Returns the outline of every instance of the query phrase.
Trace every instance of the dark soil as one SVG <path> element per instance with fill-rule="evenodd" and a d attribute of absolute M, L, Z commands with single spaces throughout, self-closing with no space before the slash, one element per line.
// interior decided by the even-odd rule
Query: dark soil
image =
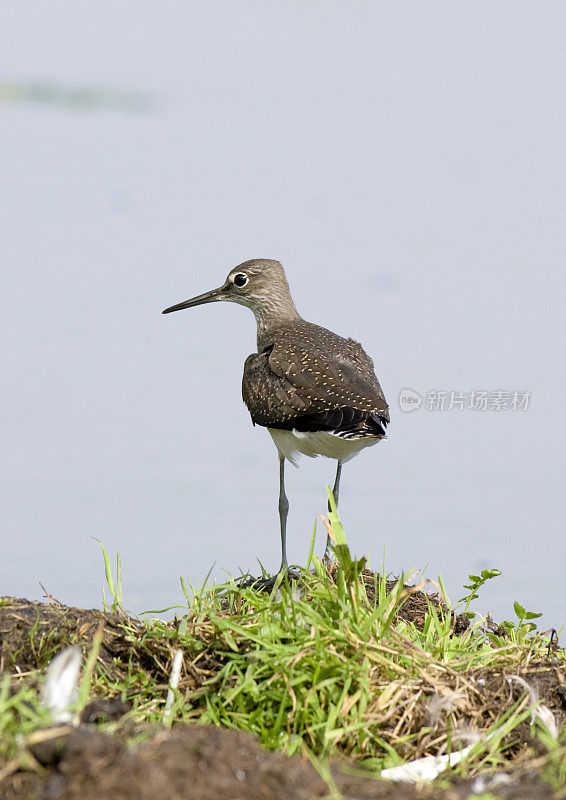
<path fill-rule="evenodd" d="M 251 735 L 237 731 L 201 726 L 184 727 L 168 733 L 156 733 L 150 741 L 132 749 L 109 736 L 85 726 L 71 731 L 66 738 L 64 752 L 58 764 L 49 766 L 39 774 L 20 772 L 0 778 L 0 800 L 157 800 L 304 800 L 329 797 L 329 787 L 307 760 L 263 750 Z M 490 778 L 480 785 L 470 781 L 461 781 L 446 788 L 393 784 L 373 778 L 346 774 L 341 763 L 337 761 L 331 765 L 332 779 L 344 800 L 464 800 L 476 789 L 490 789 Z M 493 787 L 500 798 L 539 800 L 551 800 L 554 796 L 550 788 L 535 775 L 515 771 L 506 784 L 501 782 L 501 774 Z"/>
<path fill-rule="evenodd" d="M 57 652 L 74 643 L 88 648 L 92 647 L 93 637 L 99 628 L 104 632 L 100 655 L 103 663 L 108 662 L 115 658 L 127 660 L 131 649 L 133 636 L 128 635 L 128 631 L 142 633 L 145 625 L 134 618 L 127 618 L 127 630 L 124 629 L 124 617 L 117 614 L 109 614 L 96 610 L 88 610 L 65 606 L 57 602 L 39 603 L 17 598 L 0 598 L 0 672 L 24 673 L 43 668 Z M 143 652 L 138 655 L 143 659 Z"/>

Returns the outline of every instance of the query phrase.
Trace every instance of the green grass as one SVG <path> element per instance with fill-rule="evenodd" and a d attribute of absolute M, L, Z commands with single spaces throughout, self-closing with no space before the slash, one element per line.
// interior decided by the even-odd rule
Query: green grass
<path fill-rule="evenodd" d="M 298 586 L 283 581 L 271 595 L 239 587 L 233 578 L 220 586 L 205 586 L 193 595 L 183 583 L 184 605 L 175 607 L 184 613 L 172 623 L 158 619 L 134 620 L 124 612 L 119 556 L 115 580 L 107 553 L 103 548 L 106 579 L 113 602 L 107 612 L 125 645 L 118 653 L 102 655 L 103 636 L 69 636 L 84 647 L 86 659 L 79 699 L 82 708 L 90 698 L 119 696 L 133 704 L 128 717 L 105 727 L 112 731 L 125 725 L 152 723 L 163 724 L 169 676 L 175 651 L 183 651 L 182 674 L 164 724 L 209 724 L 252 732 L 267 748 L 305 754 L 319 763 L 338 752 L 357 761 L 360 766 L 377 770 L 430 754 L 455 751 L 475 740 L 474 748 L 457 769 L 464 776 L 532 760 L 556 787 L 566 782 L 565 728 L 555 739 L 534 712 L 543 702 L 507 677 L 539 669 L 565 669 L 564 650 L 553 648 L 549 637 L 537 632 L 533 614 L 517 604 L 518 621 L 496 628 L 471 609 L 483 582 L 496 577 L 497 569 L 472 577 L 458 608 L 472 620 L 468 629 L 458 636 L 454 632 L 454 613 L 439 579 L 440 598 L 421 598 L 427 582 L 407 587 L 408 575 L 401 575 L 393 585 L 381 576 L 364 573 L 364 561 L 352 558 L 335 507 L 328 520 L 339 563 L 331 578 L 312 552 Z M 52 650 L 39 622 L 29 632 L 38 667 L 37 673 L 16 680 L 5 677 L 0 694 L 0 757 L 7 761 L 22 754 L 22 738 L 46 724 L 46 713 L 39 707 L 37 685 Z M 424 608 L 422 621 L 403 614 L 403 609 L 418 595 Z"/>

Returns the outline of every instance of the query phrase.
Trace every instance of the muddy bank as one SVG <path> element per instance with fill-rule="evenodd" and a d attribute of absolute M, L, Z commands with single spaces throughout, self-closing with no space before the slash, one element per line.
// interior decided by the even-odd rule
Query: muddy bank
<path fill-rule="evenodd" d="M 329 797 L 329 785 L 306 759 L 265 751 L 250 734 L 217 728 L 193 726 L 155 733 L 151 741 L 131 749 L 110 736 L 84 726 L 68 734 L 61 759 L 56 763 L 45 766 L 38 774 L 20 771 L 2 778 L 0 769 L 0 800 L 99 800 L 103 797 L 115 800 L 280 800 L 311 800 Z M 345 800 L 465 800 L 473 792 L 495 792 L 490 797 L 550 800 L 555 797 L 549 786 L 531 771 L 515 770 L 513 774 L 457 782 L 444 788 L 438 786 L 420 787 L 391 783 L 373 778 L 347 774 L 348 764 L 334 759 L 330 767 L 330 782 Z"/>
<path fill-rule="evenodd" d="M 56 653 L 73 643 L 89 653 L 97 636 L 101 641 L 96 665 L 105 674 L 107 693 L 97 697 L 82 711 L 80 727 L 57 731 L 57 739 L 46 731 L 20 745 L 20 758 L 0 765 L 0 800 L 96 800 L 104 796 L 118 800 L 165 798 L 175 800 L 239 799 L 286 800 L 329 797 L 329 787 L 335 787 L 334 797 L 409 800 L 462 800 L 474 792 L 491 792 L 492 797 L 540 800 L 557 797 L 538 774 L 533 754 L 540 745 L 532 738 L 528 720 L 515 729 L 505 768 L 493 777 L 481 776 L 468 781 L 446 776 L 441 786 L 421 787 L 389 783 L 360 773 L 360 760 L 336 756 L 330 762 L 329 773 L 322 777 L 306 758 L 267 751 L 249 733 L 197 724 L 174 726 L 171 732 L 138 721 L 128 713 L 148 689 L 162 703 L 167 690 L 176 643 L 173 636 L 179 621 L 162 623 L 161 635 L 147 635 L 147 624 L 128 615 L 67 607 L 57 602 L 35 603 L 22 599 L 0 598 L 0 673 L 9 674 L 13 691 L 22 684 L 36 687 L 47 664 Z M 454 717 L 484 732 L 524 693 L 524 685 L 509 680 L 510 671 L 526 683 L 562 726 L 566 718 L 566 664 L 552 644 L 542 660 L 527 658 L 523 664 L 457 672 L 446 668 L 407 683 L 412 694 L 404 696 L 403 680 L 398 681 L 400 712 L 396 718 L 384 719 L 381 731 L 384 739 L 400 728 L 402 715 L 415 747 L 400 754 L 406 759 L 438 752 L 440 728 L 431 722 L 430 699 L 452 695 Z M 178 691 L 196 694 L 226 663 L 211 630 L 202 620 L 190 630 L 203 646 L 197 659 L 185 661 Z M 431 603 L 439 609 L 440 598 L 411 590 L 398 616 L 421 629 Z M 140 678 L 125 691 L 108 691 L 108 686 L 124 686 L 133 669 Z M 467 618 L 453 616 L 451 627 L 456 635 L 466 628 Z M 113 722 L 112 733 L 100 731 L 94 723 Z M 364 577 L 370 596 L 374 576 L 369 572 Z M 431 733 L 419 740 L 414 732 L 428 727 Z M 410 718 L 404 712 L 410 706 Z"/>

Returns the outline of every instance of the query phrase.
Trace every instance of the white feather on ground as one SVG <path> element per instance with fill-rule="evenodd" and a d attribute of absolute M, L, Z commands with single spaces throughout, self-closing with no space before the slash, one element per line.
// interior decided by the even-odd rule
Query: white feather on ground
<path fill-rule="evenodd" d="M 52 723 L 70 723 L 77 724 L 76 713 L 69 709 L 78 699 L 78 678 L 82 662 L 82 651 L 77 647 L 68 647 L 52 659 L 47 669 L 47 677 L 42 689 L 41 698 L 42 705 L 50 711 Z"/>

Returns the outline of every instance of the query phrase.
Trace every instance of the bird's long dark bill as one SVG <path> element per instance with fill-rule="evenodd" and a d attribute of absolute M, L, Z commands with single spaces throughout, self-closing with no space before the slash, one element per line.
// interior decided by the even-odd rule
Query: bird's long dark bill
<path fill-rule="evenodd" d="M 164 309 L 162 313 L 165 314 L 199 305 L 216 301 L 223 299 L 223 293 L 224 287 L 220 287 L 185 301 Z"/>

